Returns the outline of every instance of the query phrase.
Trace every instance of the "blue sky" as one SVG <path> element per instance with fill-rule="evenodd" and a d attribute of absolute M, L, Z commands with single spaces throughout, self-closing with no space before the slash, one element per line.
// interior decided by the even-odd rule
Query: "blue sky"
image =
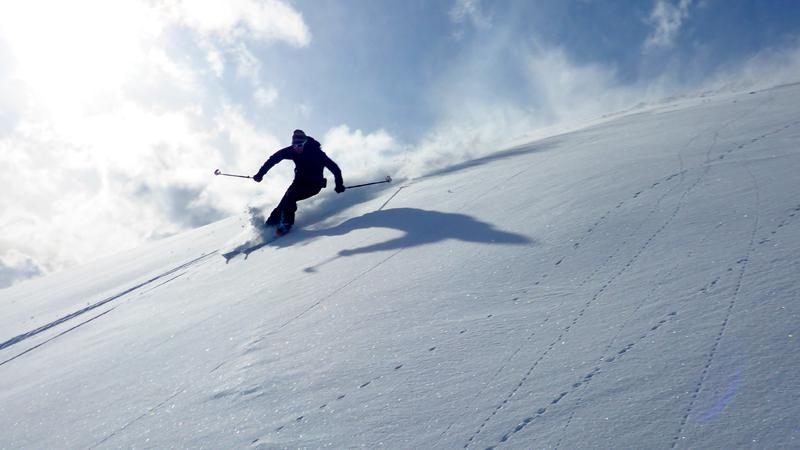
<path fill-rule="evenodd" d="M 691 0 L 592 1 L 588 0 L 491 1 L 485 0 L 392 1 L 368 0 L 147 0 L 74 0 L 20 0 L 0 3 L 0 165 L 0 182 L 6 191 L 0 201 L 0 287 L 32 275 L 56 271 L 234 214 L 254 205 L 267 210 L 279 198 L 291 176 L 291 167 L 278 166 L 261 185 L 210 178 L 214 169 L 251 174 L 270 153 L 287 144 L 292 130 L 299 127 L 321 140 L 326 151 L 342 166 L 346 180 L 357 182 L 385 176 L 412 177 L 493 152 L 513 142 L 564 130 L 606 114 L 673 96 L 756 88 L 800 80 L 800 1 Z"/>
<path fill-rule="evenodd" d="M 792 1 L 725 1 L 685 2 L 686 15 L 668 41 L 658 46 L 646 46 L 657 25 L 651 17 L 657 2 L 641 1 L 495 1 L 471 2 L 484 22 L 475 24 L 471 17 L 454 18 L 455 2 L 408 1 L 398 2 L 312 0 L 291 3 L 301 12 L 314 38 L 306 48 L 253 44 L 253 52 L 261 60 L 285 96 L 280 103 L 291 110 L 293 101 L 313 103 L 318 111 L 319 128 L 326 129 L 341 122 L 356 124 L 366 130 L 389 129 L 404 141 L 415 142 L 436 123 L 436 92 L 449 78 L 452 71 L 479 65 L 478 73 L 463 74 L 465 78 L 479 77 L 481 88 L 500 98 L 536 104 L 536 93 L 526 86 L 525 59 L 517 54 L 537 47 L 562 49 L 574 65 L 592 64 L 610 68 L 619 84 L 644 83 L 668 73 L 671 79 L 690 86 L 701 82 L 709 76 L 764 50 L 792 47 L 798 40 L 800 4 Z M 663 2 L 680 9 L 680 1 Z M 286 128 L 298 118 L 280 122 Z"/>

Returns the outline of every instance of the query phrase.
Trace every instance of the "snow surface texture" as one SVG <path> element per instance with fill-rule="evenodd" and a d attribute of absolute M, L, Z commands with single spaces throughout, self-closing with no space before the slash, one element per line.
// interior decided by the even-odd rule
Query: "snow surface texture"
<path fill-rule="evenodd" d="M 749 93 L 689 99 L 513 149 L 403 183 L 376 187 L 377 197 L 342 208 L 325 220 L 302 203 L 297 226 L 291 234 L 225 260 L 220 253 L 251 238 L 247 213 L 103 261 L 0 291 L 0 448 L 564 448 L 800 448 L 800 352 L 798 348 L 800 240 L 800 85 Z M 324 197 L 328 205 L 346 205 L 348 194 Z"/>

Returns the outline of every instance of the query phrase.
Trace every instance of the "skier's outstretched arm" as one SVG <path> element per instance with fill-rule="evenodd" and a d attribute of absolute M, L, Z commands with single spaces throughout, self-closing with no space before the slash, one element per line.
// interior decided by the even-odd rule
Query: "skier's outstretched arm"
<path fill-rule="evenodd" d="M 275 165 L 279 162 L 286 158 L 286 149 L 281 149 L 270 156 L 267 160 L 261 167 L 257 173 L 252 177 L 256 182 L 261 182 L 265 174 Z"/>
<path fill-rule="evenodd" d="M 344 192 L 345 189 L 341 171 L 338 165 L 325 154 L 323 152 L 324 158 L 324 164 L 327 169 L 333 173 L 335 180 L 335 191 L 338 193 Z"/>

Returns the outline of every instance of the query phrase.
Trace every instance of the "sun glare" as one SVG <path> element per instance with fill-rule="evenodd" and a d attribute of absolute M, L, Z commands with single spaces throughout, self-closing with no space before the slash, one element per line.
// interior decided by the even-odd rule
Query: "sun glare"
<path fill-rule="evenodd" d="M 144 57 L 144 42 L 158 31 L 158 23 L 150 17 L 146 6 L 134 1 L 89 1 L 30 1 L 10 2 L 0 6 L 0 33 L 8 46 L 13 59 L 12 70 L 36 98 L 37 104 L 55 114 L 74 111 L 96 100 L 100 96 L 121 88 Z"/>

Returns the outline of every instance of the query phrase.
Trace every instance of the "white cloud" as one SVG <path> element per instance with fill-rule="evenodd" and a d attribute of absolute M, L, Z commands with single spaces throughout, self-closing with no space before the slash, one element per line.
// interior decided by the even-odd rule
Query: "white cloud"
<path fill-rule="evenodd" d="M 388 174 L 394 173 L 399 163 L 398 156 L 402 148 L 395 138 L 386 131 L 381 129 L 370 133 L 366 133 L 360 129 L 352 130 L 347 124 L 342 124 L 327 131 L 321 140 L 324 150 L 342 169 L 345 177 L 351 180 L 361 181 L 370 178 L 381 178 Z"/>
<path fill-rule="evenodd" d="M 475 45 L 469 56 L 440 71 L 440 79 L 422 94 L 431 99 L 436 119 L 423 139 L 412 146 L 397 173 L 398 177 L 415 177 L 471 159 L 485 156 L 502 149 L 572 130 L 611 116 L 657 105 L 676 97 L 759 88 L 800 81 L 800 39 L 784 48 L 762 52 L 745 61 L 723 67 L 700 82 L 681 82 L 668 74 L 635 83 L 623 82 L 612 65 L 576 62 L 564 49 L 510 40 L 508 36 L 497 33 Z M 511 72 L 523 80 L 509 88 L 502 80 L 503 71 Z"/>
<path fill-rule="evenodd" d="M 783 84 L 800 82 L 800 39 L 797 39 L 788 46 L 766 49 L 753 55 L 739 63 L 723 67 L 702 85 L 705 90 L 736 92 L 751 89 L 761 89 Z"/>
<path fill-rule="evenodd" d="M 405 177 L 414 177 L 470 159 L 480 157 L 515 144 L 574 128 L 605 113 L 623 108 L 652 97 L 645 89 L 634 87 L 623 90 L 613 69 L 601 65 L 575 63 L 562 49 L 517 42 L 509 42 L 504 35 L 483 42 L 471 57 L 441 72 L 441 78 L 428 94 L 436 106 L 437 120 L 422 141 L 418 142 L 404 164 L 400 174 Z M 523 80 L 510 88 L 498 80 L 498 72 L 494 62 L 504 60 L 502 70 L 511 70 Z M 506 58 L 509 53 L 514 55 L 513 61 Z"/>
<path fill-rule="evenodd" d="M 223 182 L 211 174 L 216 167 L 251 174 L 279 144 L 277 139 L 251 124 L 224 89 L 222 75 L 229 71 L 248 81 L 260 106 L 270 106 L 277 100 L 277 90 L 262 78 L 260 62 L 247 50 L 246 41 L 281 42 L 301 47 L 309 44 L 311 36 L 299 12 L 276 0 L 222 2 L 103 0 L 0 2 L 0 167 L 0 183 L 4 188 L 0 201 L 0 280 L 13 280 L 57 270 L 136 246 L 146 240 L 174 233 L 245 209 L 249 200 L 279 197 L 284 186 Z M 194 59 L 169 53 L 170 33 L 178 27 L 189 27 L 200 36 L 186 44 L 186 54 L 201 55 Z"/>
<path fill-rule="evenodd" d="M 301 14 L 290 6 L 277 0 L 230 0 L 226 1 L 210 0 L 173 0 L 168 3 L 176 19 L 185 25 L 202 33 L 213 34 L 227 41 L 232 41 L 243 38 L 249 38 L 264 41 L 280 40 L 299 47 L 307 46 L 311 40 L 311 33 Z"/>
<path fill-rule="evenodd" d="M 454 23 L 460 24 L 469 21 L 472 25 L 478 29 L 485 30 L 491 28 L 492 24 L 492 17 L 484 11 L 479 0 L 456 0 L 449 12 L 449 16 Z"/>
<path fill-rule="evenodd" d="M 264 78 L 262 74 L 263 68 L 261 61 L 253 54 L 247 46 L 242 43 L 227 48 L 227 53 L 230 57 L 231 62 L 234 66 L 234 70 L 236 77 L 250 84 L 251 89 L 253 93 L 253 97 L 258 105 L 262 107 L 268 107 L 274 105 L 280 95 L 274 86 L 265 86 L 262 80 Z"/>
<path fill-rule="evenodd" d="M 225 67 L 225 63 L 224 58 L 220 50 L 213 46 L 209 46 L 206 50 L 206 59 L 211 69 L 215 75 L 219 78 L 223 75 Z"/>
<path fill-rule="evenodd" d="M 70 133 L 62 133 L 46 123 L 23 125 L 15 134 L 0 141 L 0 160 L 7 169 L 0 174 L 0 182 L 9 187 L 0 203 L 0 220 L 4 231 L 0 244 L 0 256 L 12 250 L 23 252 L 46 271 L 56 270 L 106 254 L 135 246 L 149 237 L 177 232 L 187 226 L 188 222 L 174 216 L 157 195 L 178 188 L 202 192 L 213 169 L 206 168 L 221 156 L 210 143 L 210 135 L 196 128 L 191 113 L 179 111 L 156 114 L 131 103 L 112 113 L 75 119 Z M 187 204 L 181 206 L 188 217 L 196 217 L 197 212 L 216 205 L 189 204 L 195 198 L 187 198 Z M 83 134 L 81 129 L 94 131 Z"/>
<path fill-rule="evenodd" d="M 278 97 L 278 93 L 277 89 L 271 86 L 270 88 L 258 87 L 255 92 L 255 98 L 259 105 L 263 107 L 270 106 L 274 104 Z"/>
<path fill-rule="evenodd" d="M 521 54 L 525 63 L 528 82 L 539 103 L 538 116 L 550 123 L 562 123 L 568 121 L 580 121 L 595 117 L 605 112 L 625 106 L 632 98 L 627 96 L 617 80 L 615 71 L 609 67 L 591 63 L 579 64 L 571 60 L 565 52 L 558 48 L 545 48 L 537 47 Z"/>
<path fill-rule="evenodd" d="M 673 4 L 668 0 L 657 0 L 647 21 L 653 28 L 644 45 L 645 50 L 668 47 L 672 46 L 675 39 L 681 27 L 689 17 L 689 10 L 692 4 L 692 0 L 679 0 L 678 4 Z"/>

